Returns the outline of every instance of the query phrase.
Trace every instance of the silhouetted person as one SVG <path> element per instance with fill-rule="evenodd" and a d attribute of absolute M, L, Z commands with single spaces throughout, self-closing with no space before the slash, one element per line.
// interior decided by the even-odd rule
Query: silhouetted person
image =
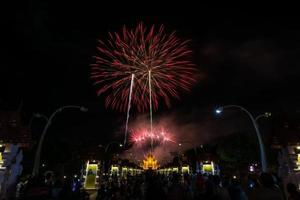
<path fill-rule="evenodd" d="M 288 183 L 286 187 L 287 190 L 289 194 L 288 199 L 289 200 L 300 200 L 300 194 L 297 189 L 296 185 L 292 183 Z"/>
<path fill-rule="evenodd" d="M 162 185 L 162 183 L 159 176 L 155 175 L 156 174 L 152 171 L 148 171 L 146 174 L 146 194 L 146 200 L 163 199 L 165 199 L 165 196 L 164 191 Z"/>
<path fill-rule="evenodd" d="M 255 189 L 251 198 L 251 199 L 260 200 L 284 200 L 283 194 L 277 185 L 275 185 L 273 177 L 270 174 L 266 173 L 262 173 L 260 177 L 260 181 L 262 185 L 262 187 Z"/>
<path fill-rule="evenodd" d="M 213 181 L 213 175 L 209 175 L 207 180 L 205 182 L 205 199 L 212 199 L 215 194 L 215 185 Z"/>
<path fill-rule="evenodd" d="M 230 196 L 231 199 L 234 200 L 247 200 L 248 198 L 245 193 L 240 183 L 237 179 L 232 179 L 232 182 L 229 188 L 228 188 Z"/>
<path fill-rule="evenodd" d="M 215 187 L 215 193 L 212 199 L 219 200 L 230 200 L 230 198 L 228 190 L 226 188 L 222 187 L 221 182 L 221 178 L 219 176 L 215 176 L 214 175 L 213 180 Z"/>
<path fill-rule="evenodd" d="M 52 188 L 51 193 L 52 198 L 57 199 L 60 197 L 63 185 L 60 180 L 56 180 Z"/>
<path fill-rule="evenodd" d="M 183 187 L 180 183 L 180 175 L 178 174 L 173 174 L 172 181 L 172 183 L 169 189 L 168 190 L 167 199 L 170 200 L 182 200 L 186 199 L 185 191 Z"/>
<path fill-rule="evenodd" d="M 25 195 L 24 199 L 29 200 L 42 200 L 47 199 L 51 196 L 51 192 L 49 187 L 45 185 L 44 181 L 42 176 L 35 176 L 37 177 L 33 177 L 30 179 L 26 188 Z"/>

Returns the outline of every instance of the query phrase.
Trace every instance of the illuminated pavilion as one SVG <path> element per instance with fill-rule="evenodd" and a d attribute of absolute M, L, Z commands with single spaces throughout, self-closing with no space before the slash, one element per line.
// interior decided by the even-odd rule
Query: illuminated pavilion
<path fill-rule="evenodd" d="M 157 162 L 157 161 L 152 154 L 148 154 L 146 158 L 145 158 L 141 164 L 141 167 L 145 170 L 150 170 L 148 169 L 156 170 L 159 166 Z"/>

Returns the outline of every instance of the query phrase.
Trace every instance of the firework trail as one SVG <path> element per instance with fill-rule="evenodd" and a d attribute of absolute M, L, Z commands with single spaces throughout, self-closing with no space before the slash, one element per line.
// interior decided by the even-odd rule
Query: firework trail
<path fill-rule="evenodd" d="M 151 80 L 151 70 L 149 70 L 149 76 L 148 74 L 149 84 L 149 106 L 150 110 L 149 108 L 150 114 L 150 132 L 152 135 L 153 131 L 153 122 L 152 107 L 152 95 Z M 153 137 L 151 137 L 151 152 L 153 152 Z"/>
<path fill-rule="evenodd" d="M 132 92 L 134 81 L 134 76 L 136 75 L 132 74 L 130 88 L 129 98 L 128 105 L 127 115 L 125 129 L 125 135 L 124 142 L 124 146 L 126 145 L 127 137 L 128 129 L 128 125 L 130 113 L 131 104 Z"/>

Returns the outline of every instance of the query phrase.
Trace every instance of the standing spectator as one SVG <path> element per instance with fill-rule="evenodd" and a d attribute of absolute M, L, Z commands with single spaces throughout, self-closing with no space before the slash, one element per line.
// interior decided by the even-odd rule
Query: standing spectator
<path fill-rule="evenodd" d="M 172 184 L 171 185 L 168 191 L 167 198 L 169 200 L 182 200 L 186 199 L 185 191 L 184 189 L 180 183 L 180 179 L 179 174 L 173 174 Z"/>
<path fill-rule="evenodd" d="M 220 177 L 218 176 L 214 176 L 213 180 L 215 185 L 215 194 L 213 198 L 213 199 L 220 200 L 230 200 L 230 197 L 227 189 L 222 186 Z"/>
<path fill-rule="evenodd" d="M 273 177 L 268 173 L 262 173 L 260 177 L 260 181 L 262 185 L 262 187 L 258 188 L 253 191 L 253 195 L 251 198 L 251 199 L 256 200 L 284 200 L 283 194 L 277 185 L 275 185 Z"/>
<path fill-rule="evenodd" d="M 243 189 L 242 188 L 241 184 L 239 182 L 235 177 L 234 179 L 233 177 L 232 182 L 229 188 L 229 193 L 232 200 L 247 200 L 248 198 Z"/>
<path fill-rule="evenodd" d="M 300 194 L 297 189 L 296 185 L 292 183 L 288 183 L 286 187 L 289 194 L 288 199 L 289 200 L 300 200 Z"/>

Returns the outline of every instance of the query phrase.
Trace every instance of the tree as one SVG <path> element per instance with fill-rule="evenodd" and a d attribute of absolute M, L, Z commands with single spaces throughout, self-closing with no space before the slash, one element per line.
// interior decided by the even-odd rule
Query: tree
<path fill-rule="evenodd" d="M 246 170 L 249 164 L 254 163 L 258 163 L 259 159 L 259 149 L 257 140 L 253 134 L 242 132 L 237 132 L 221 138 L 220 139 L 217 145 L 217 150 L 216 150 L 220 160 L 220 164 L 222 168 L 229 170 Z"/>

